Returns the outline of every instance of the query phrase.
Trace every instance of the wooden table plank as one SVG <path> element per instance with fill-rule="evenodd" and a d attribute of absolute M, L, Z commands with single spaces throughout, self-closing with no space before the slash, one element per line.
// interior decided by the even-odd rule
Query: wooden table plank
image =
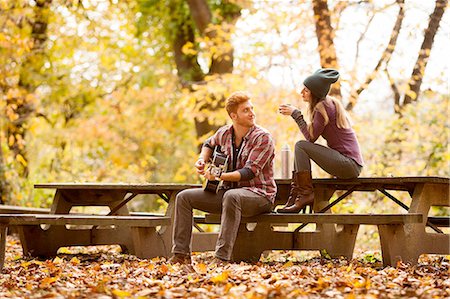
<path fill-rule="evenodd" d="M 412 176 L 410 177 L 359 177 L 355 179 L 347 179 L 325 178 L 317 178 L 313 179 L 314 182 L 320 184 L 350 184 L 353 182 L 358 182 L 362 184 L 382 183 L 387 185 L 392 184 L 419 183 L 437 183 L 450 184 L 450 178 L 446 177 L 430 176 Z"/>
<path fill-rule="evenodd" d="M 67 183 L 47 183 L 35 184 L 34 188 L 54 189 L 69 190 L 107 190 L 124 191 L 144 193 L 148 192 L 173 191 L 178 191 L 191 188 L 199 188 L 203 186 L 200 184 L 189 184 L 167 183 L 145 183 L 141 184 L 121 183 L 76 183 L 71 182 Z"/>
<path fill-rule="evenodd" d="M 270 214 L 264 214 L 252 217 L 242 217 L 242 223 L 250 223 L 254 222 L 263 223 L 325 223 L 348 224 L 371 224 L 375 225 L 382 224 L 422 223 L 422 214 L 416 213 L 418 214 L 277 214 L 274 213 Z M 220 223 L 220 215 L 216 214 L 207 214 L 205 218 L 205 222 L 216 223 Z"/>
<path fill-rule="evenodd" d="M 170 217 L 163 216 L 159 217 L 137 216 L 111 216 L 89 215 L 81 215 L 55 214 L 51 215 L 39 214 L 25 214 L 21 215 L 15 214 L 0 214 L 0 223 L 10 225 L 36 225 L 40 224 L 59 225 L 71 224 L 74 225 L 94 225 L 99 226 L 106 225 L 129 226 L 141 226 L 152 227 L 170 224 Z"/>

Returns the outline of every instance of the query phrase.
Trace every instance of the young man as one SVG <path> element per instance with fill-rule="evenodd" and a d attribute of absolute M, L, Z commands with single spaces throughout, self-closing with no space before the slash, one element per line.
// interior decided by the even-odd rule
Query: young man
<path fill-rule="evenodd" d="M 193 217 L 193 209 L 197 209 L 211 213 L 221 214 L 221 225 L 215 252 L 215 257 L 223 261 L 231 261 L 233 248 L 242 216 L 248 217 L 271 211 L 276 194 L 276 186 L 273 173 L 274 145 L 272 138 L 269 132 L 255 124 L 255 114 L 249 97 L 244 92 L 235 92 L 226 100 L 226 109 L 233 124 L 221 127 L 214 135 L 205 141 L 198 159 L 195 165 L 198 173 L 202 175 L 208 180 L 223 179 L 223 185 L 217 194 L 199 189 L 191 189 L 180 192 L 176 198 L 174 229 L 174 236 L 171 263 L 191 264 L 190 249 L 192 233 Z M 229 156 L 229 163 L 228 172 L 224 172 L 217 178 L 212 175 L 205 168 L 205 162 L 211 158 L 214 148 L 219 145 L 222 152 Z"/>

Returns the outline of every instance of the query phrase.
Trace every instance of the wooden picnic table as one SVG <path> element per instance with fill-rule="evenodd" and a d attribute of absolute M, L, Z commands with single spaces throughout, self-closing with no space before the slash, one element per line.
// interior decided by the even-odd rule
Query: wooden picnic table
<path fill-rule="evenodd" d="M 314 179 L 315 197 L 313 215 L 300 215 L 296 214 L 278 215 L 271 213 L 250 219 L 243 219 L 235 245 L 234 258 L 240 260 L 258 258 L 263 251 L 275 249 L 298 250 L 325 250 L 332 256 L 352 257 L 358 229 L 360 224 L 377 225 L 385 264 L 394 264 L 399 260 L 415 263 L 419 255 L 423 253 L 449 254 L 450 235 L 442 230 L 442 226 L 448 227 L 448 217 L 429 217 L 430 206 L 449 206 L 449 178 L 437 177 L 379 177 L 377 178 L 360 178 L 352 180 L 326 179 Z M 77 245 L 119 244 L 130 252 L 141 257 L 160 256 L 169 256 L 172 245 L 172 220 L 169 224 L 158 227 L 157 233 L 150 236 L 148 231 L 129 226 L 105 227 L 94 226 L 89 229 L 70 229 L 64 226 L 51 226 L 45 230 L 38 226 L 25 225 L 21 227 L 21 239 L 25 254 L 38 255 L 54 255 L 59 247 Z M 131 215 L 126 204 L 141 194 L 157 194 L 169 203 L 164 216 L 172 219 L 176 195 L 179 191 L 190 188 L 201 188 L 200 184 L 156 184 L 51 183 L 47 184 L 36 184 L 34 188 L 44 188 L 56 190 L 49 214 L 69 214 L 73 206 L 105 206 L 110 208 L 108 215 Z M 348 214 L 321 217 L 319 213 L 330 214 L 332 207 L 354 192 L 379 192 L 405 209 L 404 214 L 386 215 L 378 214 L 348 216 Z M 218 233 L 204 232 L 200 231 L 193 234 L 192 251 L 213 251 Z M 285 204 L 289 192 L 290 180 L 276 180 L 278 187 L 276 204 Z M 207 217 L 195 217 L 196 224 L 216 224 L 220 222 L 220 217 Z M 409 206 L 396 198 L 390 191 L 405 191 L 411 198 Z M 303 231 L 306 223 L 316 223 L 316 231 Z M 286 231 L 285 224 L 299 224 L 293 231 Z M 281 230 L 276 229 L 278 224 L 284 224 Z M 256 223 L 255 227 L 248 226 L 249 222 Z"/>
<path fill-rule="evenodd" d="M 35 256 L 54 256 L 60 247 L 119 244 L 130 253 L 143 257 L 166 256 L 170 255 L 172 240 L 172 220 L 166 225 L 159 225 L 155 234 L 146 227 L 134 227 L 120 225 L 108 227 L 93 225 L 87 229 L 53 225 L 45 227 L 28 225 L 20 226 L 20 235 L 24 254 Z M 129 216 L 130 214 L 127 204 L 136 197 L 143 194 L 155 194 L 164 199 L 168 204 L 165 215 L 160 215 L 160 220 L 172 217 L 174 203 L 176 194 L 181 190 L 202 187 L 198 184 L 152 183 L 139 184 L 117 183 L 48 183 L 44 184 L 35 184 L 35 188 L 55 189 L 53 201 L 50 210 L 50 214 L 70 214 L 73 207 L 100 206 L 108 207 L 110 212 L 106 216 Z M 152 219 L 158 220 L 158 216 L 152 215 Z"/>

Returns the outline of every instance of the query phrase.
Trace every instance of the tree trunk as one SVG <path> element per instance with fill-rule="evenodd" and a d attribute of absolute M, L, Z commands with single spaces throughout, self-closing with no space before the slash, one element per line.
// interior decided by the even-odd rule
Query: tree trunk
<path fill-rule="evenodd" d="M 433 12 L 430 16 L 428 27 L 425 31 L 424 35 L 424 39 L 415 65 L 413 71 L 409 80 L 409 90 L 406 94 L 403 102 L 403 106 L 417 100 L 420 93 L 420 88 L 423 80 L 424 74 L 428 61 L 429 57 L 434 41 L 435 36 L 437 32 L 443 15 L 448 3 L 448 0 L 436 0 L 436 4 L 435 8 Z"/>
<path fill-rule="evenodd" d="M 187 54 L 183 53 L 182 49 L 185 44 L 189 42 L 195 44 L 193 28 L 188 25 L 183 25 L 183 28 L 177 27 L 178 31 L 176 32 L 172 47 L 174 54 L 174 58 L 177 69 L 178 75 L 180 79 L 183 86 L 189 88 L 193 82 L 198 82 L 203 81 L 204 75 L 197 60 L 197 55 L 191 54 Z"/>
<path fill-rule="evenodd" d="M 203 84 L 205 74 L 201 70 L 197 61 L 198 55 L 189 56 L 181 51 L 182 47 L 188 42 L 195 44 L 193 27 L 192 29 L 185 23 L 179 23 L 179 33 L 174 43 L 175 60 L 177 61 L 177 67 L 179 78 L 191 78 L 186 87 L 189 87 L 192 83 Z M 213 25 L 211 10 L 206 0 L 187 0 L 191 16 L 200 35 L 208 37 L 212 41 L 216 40 L 220 43 L 227 43 L 232 44 L 227 40 L 223 40 L 223 36 L 219 37 L 216 31 L 210 26 Z M 213 103 L 203 104 L 203 99 L 197 99 L 197 104 L 199 111 L 204 111 L 206 115 L 200 118 L 195 117 L 195 125 L 197 137 L 201 137 L 217 130 L 219 125 L 214 124 L 214 122 L 209 120 L 209 112 L 223 108 L 225 99 L 223 95 L 219 96 L 213 95 L 209 95 L 214 101 Z M 217 75 L 229 73 L 233 72 L 233 48 L 231 47 L 224 51 L 210 55 L 211 62 L 209 66 L 208 75 Z M 233 24 L 239 15 L 235 10 L 231 10 L 224 15 L 224 20 L 232 20 L 226 25 Z M 230 25 L 225 28 L 232 28 Z"/>
<path fill-rule="evenodd" d="M 5 162 L 3 154 L 2 143 L 2 137 L 0 134 L 0 204 L 3 204 L 9 201 L 9 187 L 5 174 Z"/>
<path fill-rule="evenodd" d="M 211 22 L 212 17 L 211 12 L 208 5 L 206 1 L 202 0 L 187 0 L 189 7 L 191 15 L 195 23 L 197 28 L 199 31 L 201 35 L 203 35 L 208 26 Z"/>
<path fill-rule="evenodd" d="M 327 0 L 313 0 L 313 7 L 315 24 L 316 30 L 316 34 L 318 41 L 318 48 L 320 56 L 321 68 L 332 68 L 339 69 L 338 64 L 336 50 L 334 44 L 334 37 L 335 35 L 333 27 L 331 26 L 330 13 L 327 2 Z M 338 80 L 337 84 L 333 84 L 329 95 L 341 96 L 340 85 Z"/>
<path fill-rule="evenodd" d="M 17 88 L 18 90 L 13 97 L 7 99 L 7 108 L 10 112 L 10 120 L 7 127 L 7 136 L 8 144 L 16 159 L 22 167 L 18 174 L 24 177 L 28 177 L 28 163 L 25 138 L 27 131 L 27 123 L 30 117 L 34 112 L 33 94 L 43 79 L 42 69 L 45 59 L 45 43 L 47 39 L 47 32 L 49 9 L 52 0 L 36 0 L 34 10 L 34 18 L 30 21 L 32 46 L 29 54 L 21 66 Z"/>
<path fill-rule="evenodd" d="M 206 0 L 187 0 L 190 9 L 191 15 L 195 23 L 197 28 L 202 36 L 207 36 L 210 40 L 214 40 L 218 38 L 216 30 L 207 27 L 213 24 L 210 10 Z M 233 56 L 234 50 L 232 47 L 211 57 L 211 62 L 209 70 L 209 74 L 220 74 L 231 73 L 233 70 Z M 225 20 L 229 19 L 229 24 L 233 24 L 241 14 L 231 11 L 224 16 Z M 222 42 L 228 42 L 228 40 L 222 40 L 223 36 L 218 39 Z"/>

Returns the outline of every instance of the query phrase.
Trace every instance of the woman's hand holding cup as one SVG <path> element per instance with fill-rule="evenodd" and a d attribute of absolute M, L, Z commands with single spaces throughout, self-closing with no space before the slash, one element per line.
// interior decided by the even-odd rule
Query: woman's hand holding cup
<path fill-rule="evenodd" d="M 278 109 L 279 113 L 290 116 L 295 109 L 298 109 L 290 104 L 281 104 Z"/>

